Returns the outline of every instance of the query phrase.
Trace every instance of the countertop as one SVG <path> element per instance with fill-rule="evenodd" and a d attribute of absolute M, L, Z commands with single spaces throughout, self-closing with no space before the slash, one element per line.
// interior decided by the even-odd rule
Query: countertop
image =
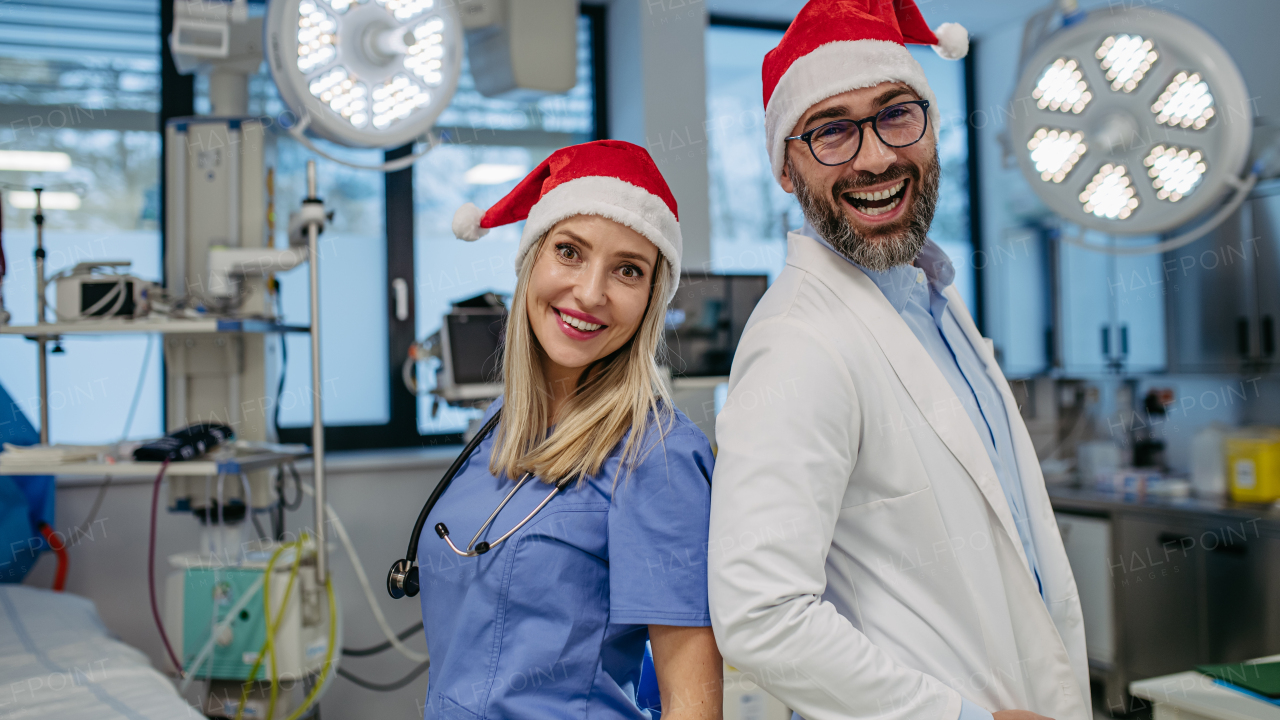
<path fill-rule="evenodd" d="M 1256 521 L 1280 533 L 1280 507 L 1272 503 L 1262 504 L 1232 502 L 1225 498 L 1176 498 L 1107 492 L 1082 487 L 1062 485 L 1048 485 L 1047 490 L 1055 511 L 1077 512 L 1088 514 L 1136 513 L 1181 516 L 1202 521 Z"/>

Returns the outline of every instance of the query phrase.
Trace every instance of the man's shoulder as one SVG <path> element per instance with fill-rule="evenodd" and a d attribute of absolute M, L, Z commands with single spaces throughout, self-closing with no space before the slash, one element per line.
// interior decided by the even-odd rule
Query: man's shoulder
<path fill-rule="evenodd" d="M 805 268 L 788 264 L 768 289 L 753 311 L 745 328 L 744 335 L 759 325 L 794 325 L 810 327 L 822 334 L 830 335 L 836 332 L 845 333 L 856 332 L 857 322 L 850 322 L 849 307 L 832 286 Z"/>

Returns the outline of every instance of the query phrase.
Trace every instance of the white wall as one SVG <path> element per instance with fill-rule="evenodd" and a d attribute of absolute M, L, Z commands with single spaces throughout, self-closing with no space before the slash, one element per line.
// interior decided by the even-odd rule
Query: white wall
<path fill-rule="evenodd" d="M 697 0 L 614 0 L 607 6 L 609 133 L 612 138 L 629 141 L 648 149 L 667 181 L 678 204 L 683 246 L 683 267 L 689 270 L 710 269 L 710 224 L 706 129 L 705 31 L 707 23 L 707 5 Z"/>

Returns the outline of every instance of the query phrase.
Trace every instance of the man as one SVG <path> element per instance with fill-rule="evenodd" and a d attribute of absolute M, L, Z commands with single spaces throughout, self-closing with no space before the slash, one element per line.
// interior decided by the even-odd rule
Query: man
<path fill-rule="evenodd" d="M 1076 590 L 1033 448 L 1005 379 L 951 283 L 954 272 L 944 254 L 926 238 L 938 195 L 937 108 L 922 70 L 903 43 L 930 44 L 951 60 L 967 53 L 967 32 L 952 24 L 931 32 L 911 0 L 811 0 L 763 64 L 767 133 L 772 170 L 784 189 L 797 195 L 809 223 L 788 238 L 787 265 L 757 307 L 737 349 L 725 408 L 717 420 L 718 457 L 713 486 L 709 565 L 712 622 L 723 656 L 807 720 L 866 718 L 890 720 L 1087 720 L 1091 718 L 1082 618 Z"/>

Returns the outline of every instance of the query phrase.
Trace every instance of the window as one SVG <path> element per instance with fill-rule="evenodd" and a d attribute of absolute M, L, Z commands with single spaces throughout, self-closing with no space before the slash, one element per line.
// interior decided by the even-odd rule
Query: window
<path fill-rule="evenodd" d="M 34 228 L 30 199 L 19 189 L 39 184 L 62 195 L 47 198 L 69 209 L 48 209 L 45 214 L 46 273 L 50 275 L 84 261 L 130 260 L 132 274 L 157 281 L 161 278 L 159 216 L 160 139 L 157 116 L 160 104 L 159 3 L 100 0 L 90 7 L 73 0 L 43 0 L 39 3 L 12 2 L 5 5 L 5 33 L 0 38 L 0 151 L 64 152 L 70 159 L 70 169 L 58 172 L 28 172 L 0 169 L 7 275 L 3 279 L 3 298 L 14 325 L 35 323 Z M 154 339 L 131 337 L 66 338 L 49 356 L 50 436 L 53 442 L 89 444 L 152 436 L 162 432 L 160 344 Z M 36 344 L 21 337 L 0 336 L 0 380 L 33 424 L 39 423 Z M 130 420 L 129 408 L 137 395 L 137 410 Z M 54 290 L 48 289 L 52 319 Z"/>
<path fill-rule="evenodd" d="M 799 228 L 805 219 L 794 197 L 784 192 L 772 177 L 766 150 L 761 69 L 764 55 L 778 44 L 786 27 L 713 16 L 706 39 L 707 71 L 712 268 L 719 273 L 767 273 L 772 281 L 785 265 L 786 231 Z M 957 271 L 956 286 L 969 307 L 974 309 L 974 274 L 969 212 L 968 138 L 966 122 L 964 63 L 941 60 L 929 47 L 908 46 L 922 66 L 937 98 L 941 116 L 938 150 L 942 171 L 940 198 L 929 236 L 950 255 Z"/>
<path fill-rule="evenodd" d="M 437 126 L 452 140 L 417 163 L 414 172 L 415 244 L 415 283 L 417 338 L 424 338 L 438 330 L 451 303 L 489 291 L 511 294 L 515 286 L 514 260 L 524 223 L 497 228 L 476 243 L 464 243 L 455 238 L 450 227 L 454 211 L 467 201 L 486 209 L 510 191 L 530 170 L 558 148 L 595 139 L 597 135 L 595 116 L 595 70 L 592 63 L 592 34 L 597 15 L 584 15 L 578 22 L 578 85 L 565 95 L 546 98 L 529 104 L 483 98 L 475 89 L 469 73 L 464 74 L 453 102 L 441 117 Z M 436 406 L 431 396 L 423 396 L 418 402 L 418 427 L 421 433 L 458 433 L 479 411 Z M 420 363 L 417 377 L 424 388 L 435 387 L 436 362 Z"/>
<path fill-rule="evenodd" d="M 450 302 L 487 290 L 511 292 L 514 282 L 512 259 L 519 228 L 509 228 L 473 245 L 453 240 L 448 222 L 457 206 L 468 199 L 486 207 L 511 188 L 515 181 L 466 184 L 466 171 L 481 163 L 521 169 L 521 175 L 555 149 L 602 135 L 602 104 L 597 103 L 604 9 L 584 4 L 579 27 L 579 83 L 570 94 L 525 104 L 481 98 L 467 73 L 438 126 L 447 141 L 410 170 L 389 174 L 349 169 L 319 158 L 320 193 L 336 216 L 321 240 L 322 345 L 328 446 L 333 449 L 456 442 L 470 412 L 446 413 L 430 418 L 430 402 L 420 403 L 402 385 L 399 369 L 410 341 L 435 331 Z M 173 87 L 162 87 L 160 2 L 103 0 L 90 9 L 76 0 L 7 3 L 6 24 L 24 29 L 0 37 L 0 150 L 48 150 L 68 153 L 73 167 L 59 175 L 0 171 L 8 274 L 2 290 L 14 324 L 34 322 L 33 231 L 30 209 L 14 208 L 6 186 L 67 183 L 83 197 L 78 210 L 48 210 L 45 236 L 50 274 L 84 260 L 130 259 L 134 275 L 161 280 L 160 112 L 179 115 L 209 111 L 207 80 L 178 78 Z M 96 443 L 120 439 L 137 382 L 140 401 L 128 435 L 135 438 L 159 435 L 164 427 L 160 343 L 143 337 L 63 339 L 65 353 L 50 355 L 52 439 L 57 442 Z M 280 404 L 281 440 L 310 442 L 310 342 L 304 334 L 286 337 L 285 385 Z M 278 131 L 269 135 L 266 165 L 274 170 L 275 244 L 285 245 L 288 215 L 303 197 L 303 166 L 313 155 Z M 1 337 L 0 379 L 33 421 L 38 421 L 35 344 L 21 338 Z M 282 311 L 287 323 L 308 323 L 308 268 L 280 274 Z M 249 114 L 276 119 L 285 111 L 265 66 L 250 79 Z M 411 270 L 415 298 L 408 323 L 398 323 L 389 314 L 389 277 Z M 371 166 L 405 151 L 353 150 L 318 141 L 333 155 Z M 464 276 L 479 262 L 495 269 L 489 275 Z M 422 368 L 418 375 L 430 384 L 433 368 Z M 183 101 L 182 84 L 195 88 Z"/>

